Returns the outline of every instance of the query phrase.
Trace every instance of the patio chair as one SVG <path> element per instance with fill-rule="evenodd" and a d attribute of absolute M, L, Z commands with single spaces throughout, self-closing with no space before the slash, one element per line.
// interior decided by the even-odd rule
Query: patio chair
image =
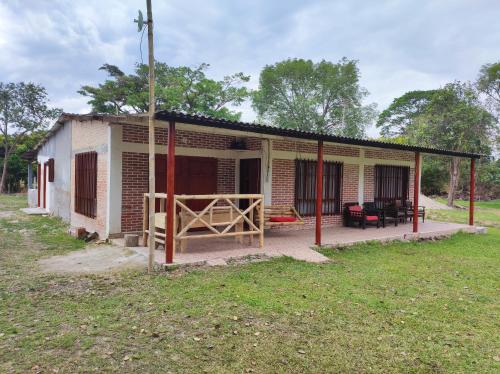
<path fill-rule="evenodd" d="M 399 222 L 406 223 L 407 216 L 407 212 L 406 207 L 402 206 L 401 201 L 395 201 L 390 203 L 383 207 L 383 216 L 385 220 L 392 220 L 395 222 L 395 226 L 397 226 Z"/>
<path fill-rule="evenodd" d="M 377 228 L 381 227 L 380 226 L 381 218 L 381 214 L 376 212 L 371 212 L 369 215 L 367 212 L 362 206 L 358 205 L 354 205 L 347 203 L 344 209 L 344 213 L 346 221 L 348 228 L 354 222 L 358 222 L 362 229 L 365 229 L 367 224 L 376 224 Z"/>
<path fill-rule="evenodd" d="M 384 229 L 386 227 L 386 223 L 390 222 L 394 222 L 396 227 L 397 225 L 397 218 L 389 216 L 386 216 L 384 209 L 382 209 L 378 208 L 375 202 L 365 202 L 364 204 L 363 202 L 363 207 L 367 214 L 370 215 L 380 215 L 382 226 Z"/>
<path fill-rule="evenodd" d="M 406 202 L 408 217 L 410 220 L 410 222 L 412 222 L 414 214 L 414 210 L 412 201 L 408 200 Z M 417 215 L 418 217 L 422 217 L 422 222 L 425 222 L 425 206 L 420 206 L 420 204 L 417 208 Z"/>

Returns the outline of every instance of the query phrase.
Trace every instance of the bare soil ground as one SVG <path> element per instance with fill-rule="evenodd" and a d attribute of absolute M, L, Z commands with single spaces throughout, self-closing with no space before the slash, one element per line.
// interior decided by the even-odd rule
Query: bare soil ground
<path fill-rule="evenodd" d="M 45 258 L 38 261 L 40 267 L 43 272 L 64 274 L 62 273 L 97 273 L 119 271 L 129 269 L 143 269 L 147 264 L 145 257 L 129 249 L 122 248 L 117 246 L 101 245 L 62 255 Z"/>

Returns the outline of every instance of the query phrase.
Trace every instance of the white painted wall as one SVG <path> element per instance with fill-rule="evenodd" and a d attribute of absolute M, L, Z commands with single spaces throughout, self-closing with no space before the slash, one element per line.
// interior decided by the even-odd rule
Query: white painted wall
<path fill-rule="evenodd" d="M 111 234 L 117 234 L 121 233 L 122 196 L 122 154 L 123 150 L 122 135 L 122 125 L 114 124 L 108 125 L 108 143 L 109 147 L 108 158 L 108 178 L 107 201 L 108 202 L 106 231 L 108 236 Z"/>
<path fill-rule="evenodd" d="M 38 150 L 37 162 L 41 164 L 41 169 L 42 175 L 37 177 L 41 191 L 40 195 L 41 203 L 43 207 L 43 178 L 46 178 L 46 210 L 53 215 L 61 217 L 64 221 L 69 222 L 70 218 L 71 170 L 71 123 L 67 122 Z M 43 175 L 44 168 L 43 166 L 50 158 L 54 158 L 54 182 L 48 182 L 48 167 L 45 174 Z"/>

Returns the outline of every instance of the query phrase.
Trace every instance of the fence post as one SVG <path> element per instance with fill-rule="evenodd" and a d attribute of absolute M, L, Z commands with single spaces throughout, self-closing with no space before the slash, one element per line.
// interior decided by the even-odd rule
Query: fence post
<path fill-rule="evenodd" d="M 149 203 L 148 198 L 145 194 L 143 197 L 143 246 L 147 246 L 148 235 L 147 231 L 149 227 Z"/>
<path fill-rule="evenodd" d="M 263 248 L 264 244 L 264 196 L 262 195 L 261 197 L 259 213 L 259 231 L 260 229 L 259 244 L 260 248 Z"/>

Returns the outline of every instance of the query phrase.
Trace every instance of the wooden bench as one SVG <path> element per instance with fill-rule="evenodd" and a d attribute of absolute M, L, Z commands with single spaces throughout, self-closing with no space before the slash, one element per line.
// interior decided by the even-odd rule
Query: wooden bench
<path fill-rule="evenodd" d="M 276 227 L 280 226 L 299 225 L 305 224 L 301 216 L 293 206 L 283 206 L 273 205 L 271 206 L 264 206 L 264 226 L 268 228 Z M 294 219 L 293 221 L 289 221 L 281 222 L 283 221 L 278 221 L 278 217 L 287 217 L 290 219 Z M 276 219 L 275 222 L 272 218 Z"/>

